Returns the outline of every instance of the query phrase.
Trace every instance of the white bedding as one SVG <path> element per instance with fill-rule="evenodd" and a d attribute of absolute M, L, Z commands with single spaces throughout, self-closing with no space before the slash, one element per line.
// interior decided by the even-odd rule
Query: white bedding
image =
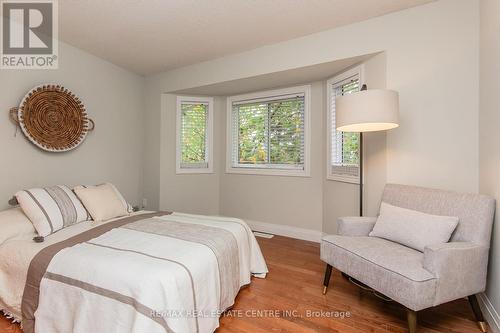
<path fill-rule="evenodd" d="M 18 320 L 21 320 L 21 303 L 29 265 L 34 256 L 42 249 L 88 230 L 103 223 L 83 222 L 60 231 L 46 238 L 44 243 L 33 243 L 32 236 L 10 240 L 0 245 L 0 308 Z M 259 277 L 264 277 L 267 272 L 267 267 L 255 238 L 248 227 L 243 223 L 247 230 L 246 241 L 242 235 L 241 220 L 235 219 L 174 213 L 170 216 L 160 217 L 159 219 L 210 226 L 217 226 L 233 233 L 237 239 L 240 265 L 240 286 L 250 283 L 250 272 Z M 71 294 L 71 290 L 65 290 L 60 285 L 55 288 L 50 288 L 51 282 L 44 279 L 41 289 L 39 313 L 37 311 L 37 326 L 52 329 L 57 329 L 51 326 L 55 318 L 50 319 L 54 312 L 67 311 L 66 317 L 78 309 L 62 306 L 57 303 L 57 297 L 42 297 L 44 293 L 52 293 L 61 291 L 61 297 L 67 297 Z M 213 304 L 215 297 L 213 283 L 208 283 L 211 277 L 207 276 L 207 284 L 198 283 L 197 293 L 202 296 L 199 303 L 204 303 L 209 309 Z M 127 230 L 122 228 L 118 231 L 105 233 L 100 238 L 108 234 L 106 243 L 118 243 L 127 238 Z M 59 256 L 57 261 L 53 262 L 49 267 L 51 272 L 60 272 L 67 275 L 72 272 L 66 268 L 64 256 Z M 200 332 L 210 332 L 218 326 L 218 317 L 201 321 Z M 135 315 L 134 322 L 130 324 L 129 329 L 142 327 L 151 323 L 144 323 L 144 318 Z M 177 240 L 173 240 L 165 245 L 172 253 L 181 245 Z M 72 327 L 74 318 L 70 318 L 66 321 L 59 320 L 60 327 Z M 86 245 L 72 247 L 73 257 L 78 257 L 78 251 L 83 249 Z M 131 274 L 125 278 L 140 281 L 140 275 Z M 176 319 L 170 319 L 169 325 L 177 326 Z M 80 279 L 86 272 L 81 272 L 74 276 Z M 161 300 L 149 299 L 146 301 L 154 303 Z M 110 312 L 115 304 L 108 303 Z M 173 286 L 163 286 L 166 292 Z M 214 259 L 209 256 L 203 259 L 209 261 Z M 94 309 L 90 306 L 86 310 L 90 312 Z M 38 314 L 42 319 L 38 324 Z M 171 295 L 176 290 L 169 290 Z M 100 304 L 106 307 L 106 302 Z M 180 323 L 180 328 L 186 323 Z M 140 214 L 145 212 L 138 212 L 134 214 Z M 239 222 L 237 223 L 224 223 L 226 222 Z M 194 266 L 196 260 L 192 260 Z M 51 311 L 57 308 L 60 310 Z"/>
<path fill-rule="evenodd" d="M 30 262 L 39 251 L 48 246 L 59 242 L 78 234 L 91 229 L 99 225 L 91 221 L 86 221 L 63 229 L 47 237 L 43 243 L 36 243 L 32 240 L 37 234 L 27 235 L 8 240 L 0 245 L 0 309 L 13 317 L 16 321 L 20 321 L 22 317 L 21 312 L 21 303 L 28 270 Z M 136 215 L 145 212 L 137 212 Z"/>

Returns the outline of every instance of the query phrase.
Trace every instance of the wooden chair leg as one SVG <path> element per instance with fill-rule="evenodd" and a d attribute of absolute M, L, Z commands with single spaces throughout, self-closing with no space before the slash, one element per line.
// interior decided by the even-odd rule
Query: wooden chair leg
<path fill-rule="evenodd" d="M 330 280 L 332 270 L 332 266 L 328 264 L 327 264 L 324 278 L 323 289 L 323 294 L 324 296 L 327 292 L 328 287 Z"/>
<path fill-rule="evenodd" d="M 476 295 L 470 295 L 472 296 L 468 296 L 468 299 L 475 316 L 477 322 L 482 332 L 485 333 L 487 332 L 487 327 L 481 310 Z"/>
<path fill-rule="evenodd" d="M 409 333 L 416 333 L 417 331 L 417 312 L 409 309 L 407 309 L 407 317 L 408 327 Z"/>

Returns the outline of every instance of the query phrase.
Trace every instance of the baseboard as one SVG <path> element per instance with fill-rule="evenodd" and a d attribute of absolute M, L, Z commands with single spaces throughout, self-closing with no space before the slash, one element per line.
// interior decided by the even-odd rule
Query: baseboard
<path fill-rule="evenodd" d="M 245 220 L 252 230 L 271 234 L 293 238 L 297 239 L 310 241 L 319 243 L 323 235 L 321 231 L 302 228 L 292 226 L 275 224 L 257 221 Z"/>
<path fill-rule="evenodd" d="M 500 333 L 500 317 L 498 313 L 490 301 L 486 294 L 480 293 L 478 298 L 480 306 L 484 316 L 490 327 L 492 333 Z"/>

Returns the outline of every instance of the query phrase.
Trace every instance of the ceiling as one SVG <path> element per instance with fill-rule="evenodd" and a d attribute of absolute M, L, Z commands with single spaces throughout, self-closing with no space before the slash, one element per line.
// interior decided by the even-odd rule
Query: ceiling
<path fill-rule="evenodd" d="M 291 86 L 313 82 L 328 79 L 345 70 L 353 66 L 364 62 L 376 54 L 369 54 L 367 55 L 359 56 L 310 66 L 267 74 L 209 85 L 172 92 L 172 93 L 214 96 L 227 96 L 245 93 Z"/>
<path fill-rule="evenodd" d="M 61 40 L 136 73 L 145 75 L 160 72 L 299 37 L 427 3 L 435 0 L 220 0 L 59 0 L 59 35 Z"/>

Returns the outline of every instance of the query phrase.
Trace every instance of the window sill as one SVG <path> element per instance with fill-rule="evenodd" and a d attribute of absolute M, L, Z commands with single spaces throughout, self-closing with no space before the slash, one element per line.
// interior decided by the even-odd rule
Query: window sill
<path fill-rule="evenodd" d="M 241 168 L 229 167 L 225 169 L 227 174 L 242 174 L 251 175 L 274 176 L 278 176 L 299 177 L 311 177 L 309 172 L 306 170 L 287 170 L 283 169 L 263 168 Z"/>
<path fill-rule="evenodd" d="M 176 170 L 176 174 L 180 175 L 185 174 L 214 174 L 214 171 L 211 169 L 197 169 L 195 168 L 189 169 L 185 168 L 187 169 L 178 169 Z"/>
<path fill-rule="evenodd" d="M 360 181 L 359 182 L 359 177 L 355 176 L 348 176 L 336 175 L 328 174 L 327 176 L 327 180 L 329 180 L 341 182 L 346 183 L 355 184 L 359 185 Z"/>

